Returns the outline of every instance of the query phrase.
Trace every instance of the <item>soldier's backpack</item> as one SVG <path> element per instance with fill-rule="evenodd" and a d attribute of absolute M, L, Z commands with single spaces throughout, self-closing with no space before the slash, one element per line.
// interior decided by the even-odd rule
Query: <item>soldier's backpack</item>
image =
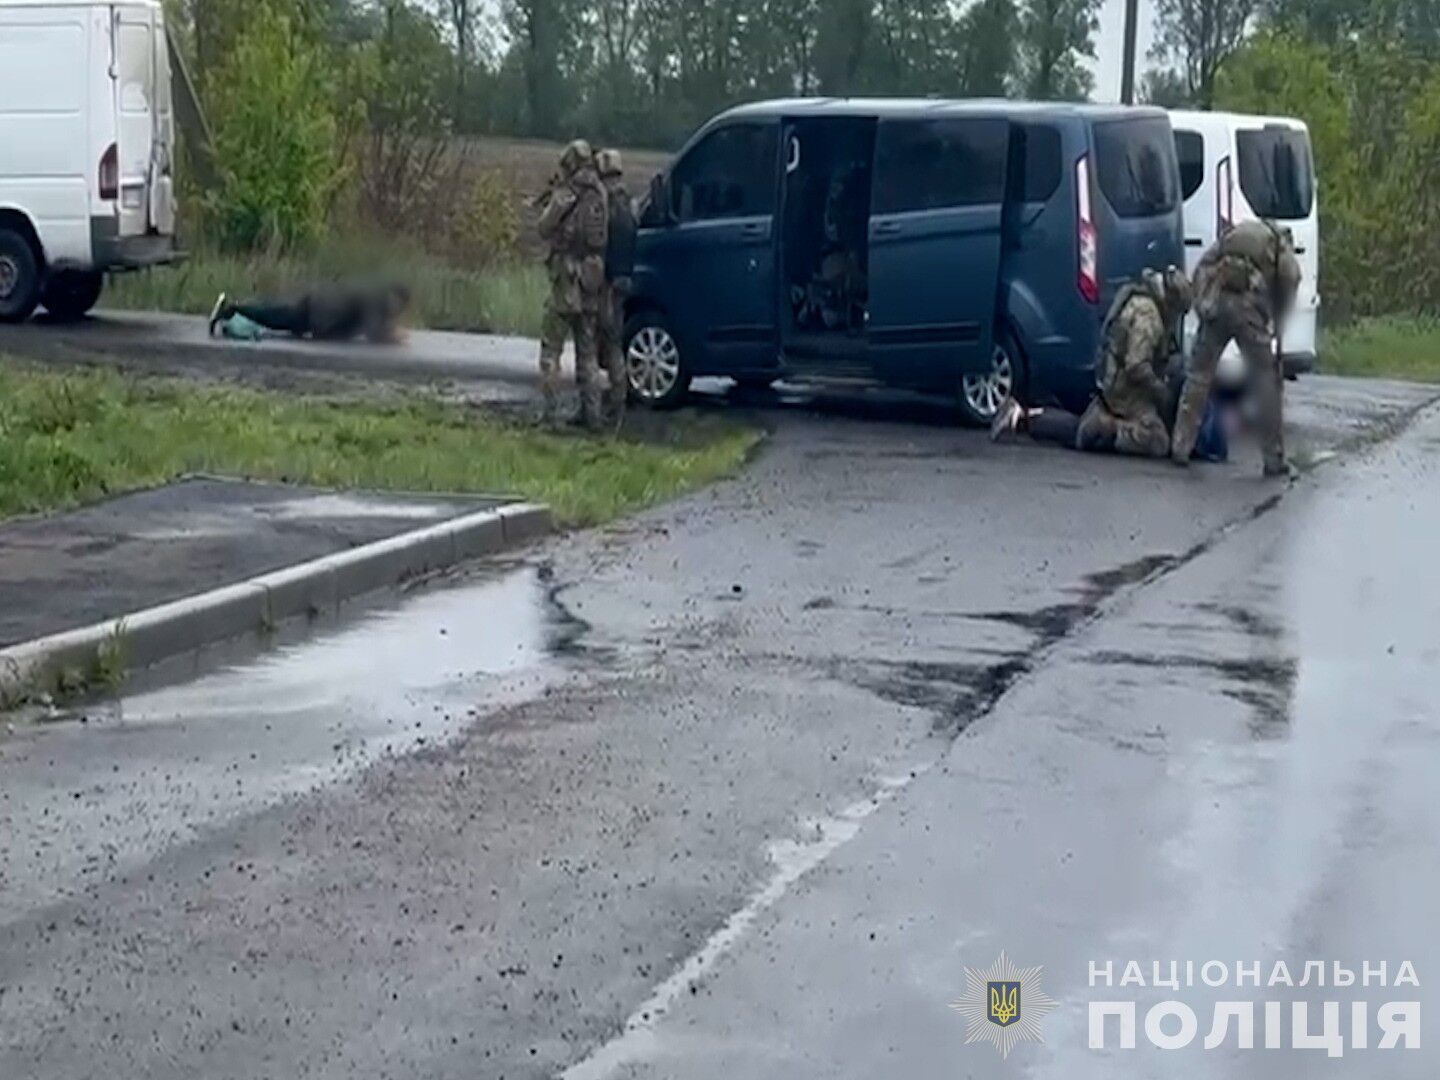
<path fill-rule="evenodd" d="M 1156 299 L 1155 292 L 1143 281 L 1131 281 L 1122 286 L 1111 305 L 1102 324 L 1099 350 L 1096 359 L 1094 375 L 1096 388 L 1102 391 L 1108 386 L 1114 375 L 1114 368 L 1117 358 L 1113 355 L 1111 345 L 1111 327 L 1131 301 L 1139 298 Z"/>
<path fill-rule="evenodd" d="M 635 262 L 638 228 L 631 200 L 621 188 L 618 193 L 612 192 L 608 200 L 609 212 L 605 261 L 605 271 L 607 279 L 612 282 L 632 275 Z"/>

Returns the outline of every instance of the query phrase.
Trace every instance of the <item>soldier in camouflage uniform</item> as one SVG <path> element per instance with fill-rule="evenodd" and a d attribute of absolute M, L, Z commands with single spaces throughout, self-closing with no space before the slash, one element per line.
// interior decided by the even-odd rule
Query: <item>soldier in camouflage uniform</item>
<path fill-rule="evenodd" d="M 540 352 L 541 382 L 545 419 L 553 424 L 557 416 L 560 361 L 566 336 L 575 340 L 576 378 L 580 394 L 580 422 L 593 430 L 602 425 L 597 353 L 597 324 L 606 291 L 604 273 L 607 221 L 606 193 L 596 170 L 592 150 L 583 139 L 568 144 L 560 160 L 560 172 L 540 198 L 539 234 L 549 247 L 546 264 L 551 287 L 543 319 Z"/>
<path fill-rule="evenodd" d="M 1170 451 L 1170 430 L 1165 418 L 1168 394 L 1166 371 L 1176 330 L 1191 304 L 1190 287 L 1182 271 L 1172 266 L 1164 274 L 1151 270 L 1144 271 L 1139 282 L 1123 286 L 1112 305 L 1103 326 L 1100 361 L 1097 367 L 1097 393 L 1082 416 L 1076 436 L 1076 448 L 1083 450 L 1110 450 L 1138 456 L 1165 457 Z"/>
<path fill-rule="evenodd" d="M 1103 325 L 1099 356 L 1096 367 L 1096 393 L 1081 418 L 1057 409 L 1025 409 L 1013 398 L 1005 400 L 991 425 L 991 435 L 997 439 L 1005 432 L 1022 429 L 1037 439 L 1056 442 L 1083 451 L 1111 451 L 1139 456 L 1164 457 L 1170 451 L 1168 367 L 1174 335 L 1190 304 L 1190 286 L 1181 270 L 1171 266 L 1163 273 L 1146 269 L 1139 280 L 1123 286 L 1113 302 Z"/>
<path fill-rule="evenodd" d="M 623 351 L 624 301 L 631 284 L 628 272 L 612 278 L 612 268 L 607 266 L 606 295 L 602 301 L 598 329 L 598 346 L 600 362 L 607 374 L 609 387 L 607 405 L 612 421 L 618 425 L 623 418 L 627 395 L 626 365 Z M 617 211 L 630 212 L 633 225 L 633 211 L 623 177 L 623 165 L 620 153 L 617 149 L 603 149 L 596 154 L 597 169 L 605 189 L 612 222 Z M 615 240 L 613 228 L 611 238 Z"/>
<path fill-rule="evenodd" d="M 1258 404 L 1262 456 L 1266 477 L 1288 474 L 1282 435 L 1282 372 L 1276 352 L 1277 332 L 1294 303 L 1301 275 L 1290 232 L 1264 221 L 1250 221 L 1231 229 L 1204 254 L 1195 272 L 1195 304 L 1200 326 L 1188 364 L 1173 434 L 1171 457 L 1179 465 L 1188 465 L 1220 355 L 1232 340 L 1237 343 L 1246 364 L 1249 386 Z"/>

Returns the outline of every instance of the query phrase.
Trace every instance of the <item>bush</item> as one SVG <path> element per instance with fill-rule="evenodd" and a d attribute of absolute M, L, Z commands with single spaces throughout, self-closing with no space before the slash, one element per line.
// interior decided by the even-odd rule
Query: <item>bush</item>
<path fill-rule="evenodd" d="M 520 236 L 520 220 L 514 194 L 502 176 L 493 170 L 484 170 L 471 179 L 469 193 L 452 219 L 449 241 L 451 261 L 462 267 L 478 268 L 513 259 L 517 253 Z"/>
<path fill-rule="evenodd" d="M 313 243 L 323 229 L 331 200 L 341 180 L 334 99 L 325 53 L 295 29 L 289 17 L 271 0 L 256 0 L 241 31 L 209 84 L 209 110 L 215 122 L 214 137 L 221 189 L 206 199 L 205 213 L 212 235 L 225 247 L 238 249 L 303 247 Z"/>

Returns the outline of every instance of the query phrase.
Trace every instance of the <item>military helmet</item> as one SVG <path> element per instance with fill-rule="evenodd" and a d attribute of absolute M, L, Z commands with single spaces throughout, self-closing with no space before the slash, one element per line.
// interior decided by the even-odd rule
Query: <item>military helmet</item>
<path fill-rule="evenodd" d="M 623 166 L 620 151 L 613 148 L 606 148 L 596 152 L 596 164 L 601 177 L 606 179 L 623 175 Z"/>
<path fill-rule="evenodd" d="M 594 165 L 594 156 L 590 144 L 585 139 L 575 139 L 566 146 L 561 156 L 560 167 L 563 175 L 570 176 L 587 165 Z"/>

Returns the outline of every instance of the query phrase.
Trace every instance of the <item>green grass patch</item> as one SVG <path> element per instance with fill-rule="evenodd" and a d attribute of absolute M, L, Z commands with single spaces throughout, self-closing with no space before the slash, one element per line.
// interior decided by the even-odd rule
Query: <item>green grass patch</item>
<path fill-rule="evenodd" d="M 342 401 L 122 375 L 106 371 L 61 374 L 0 362 L 0 517 L 70 507 L 121 491 L 163 483 L 185 473 L 203 472 L 344 488 L 511 494 L 549 503 L 561 524 L 588 525 L 683 493 L 735 470 L 758 440 L 759 432 L 726 417 L 685 412 L 660 417 L 636 415 L 645 436 L 597 437 L 551 433 L 476 410 L 414 396 L 399 396 L 378 401 Z"/>
<path fill-rule="evenodd" d="M 1324 331 L 1320 350 L 1320 367 L 1326 373 L 1356 376 L 1387 377 L 1427 382 L 1440 381 L 1440 319 L 1421 317 L 1388 316 L 1361 320 L 1341 328 Z"/>
<path fill-rule="evenodd" d="M 354 273 L 382 274 L 407 283 L 415 300 L 410 322 L 422 328 L 505 334 L 538 337 L 548 283 L 542 266 L 520 262 L 481 270 L 460 269 L 420 254 L 370 252 L 359 249 L 326 251 L 307 258 L 258 254 L 241 256 L 199 251 L 183 264 L 112 277 L 101 301 L 102 306 L 206 315 L 222 290 L 237 299 L 279 294 Z"/>

